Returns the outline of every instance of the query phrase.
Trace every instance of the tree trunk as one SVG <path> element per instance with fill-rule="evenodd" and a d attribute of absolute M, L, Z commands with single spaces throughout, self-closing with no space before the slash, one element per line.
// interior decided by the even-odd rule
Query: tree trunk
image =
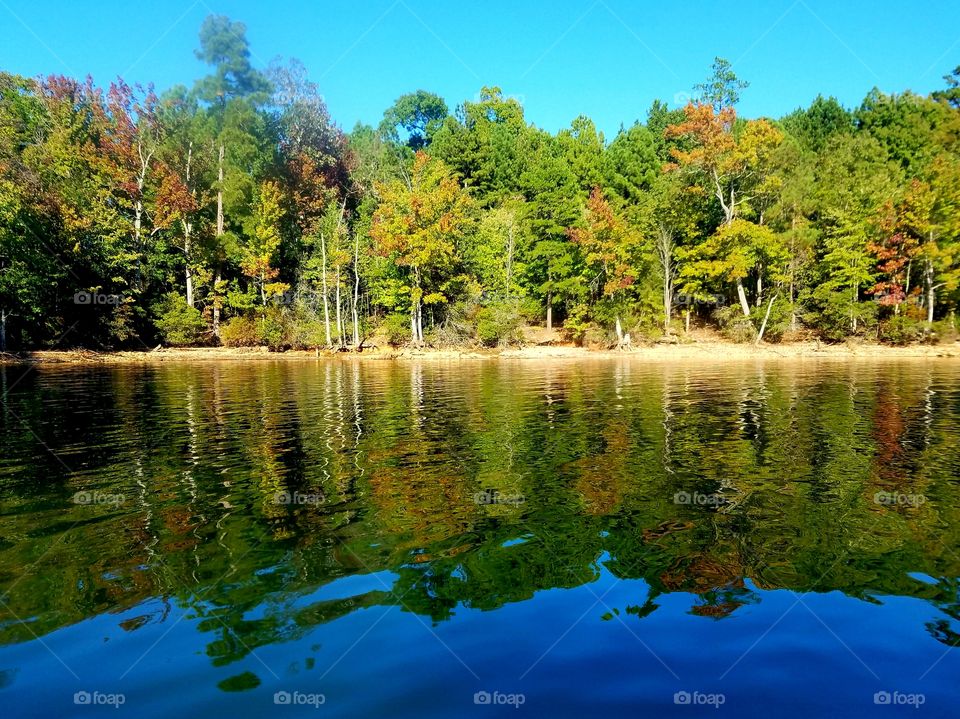
<path fill-rule="evenodd" d="M 0 309 L 0 352 L 6 352 L 7 346 L 6 335 L 7 313 L 5 309 Z"/>
<path fill-rule="evenodd" d="M 359 236 L 355 234 L 354 272 L 355 278 L 354 289 L 352 297 L 353 340 L 354 349 L 359 349 L 360 343 L 360 337 L 357 305 L 358 301 L 360 281 L 358 257 L 359 253 Z"/>
<path fill-rule="evenodd" d="M 791 225 L 790 266 L 789 299 L 791 310 L 791 331 L 796 331 L 796 323 L 797 317 L 794 305 L 795 289 L 796 253 L 795 246 L 796 224 L 796 217 L 792 218 Z"/>
<path fill-rule="evenodd" d="M 193 284 L 192 270 L 188 262 L 185 269 L 186 302 L 190 308 L 194 307 Z M 189 248 L 189 243 L 186 244 Z"/>
<path fill-rule="evenodd" d="M 422 345 L 424 341 L 423 328 L 423 312 L 422 301 L 418 299 L 417 306 L 417 325 L 418 343 Z"/>
<path fill-rule="evenodd" d="M 666 226 L 662 224 L 658 228 L 656 246 L 657 256 L 663 276 L 663 300 L 664 322 L 664 332 L 668 334 L 672 315 L 673 270 L 672 253 L 672 234 Z"/>
<path fill-rule="evenodd" d="M 689 307 L 686 309 L 685 324 L 685 333 L 689 335 L 690 328 L 690 324 L 691 310 Z"/>
<path fill-rule="evenodd" d="M 744 316 L 748 318 L 751 316 L 751 312 L 749 303 L 747 299 L 742 280 L 738 278 L 736 282 L 736 286 L 739 300 Z"/>
<path fill-rule="evenodd" d="M 322 266 L 321 270 L 322 278 L 322 289 L 326 346 L 328 347 L 332 346 L 330 327 L 328 292 L 326 277 L 327 272 L 325 242 L 325 236 L 322 232 L 320 236 L 321 242 L 321 252 Z"/>
<path fill-rule="evenodd" d="M 222 141 L 219 146 L 218 161 L 218 176 L 217 199 L 216 222 L 216 235 L 218 242 L 224 233 L 223 183 L 224 177 L 224 146 Z M 219 295 L 214 299 L 213 316 L 213 335 L 219 337 L 220 317 Z M 221 271 L 219 268 L 216 273 L 215 284 L 215 292 L 219 292 L 218 286 L 221 279 Z"/>
<path fill-rule="evenodd" d="M 934 320 L 935 294 L 934 273 L 933 260 L 927 259 L 925 264 L 924 273 L 927 295 L 927 323 L 932 324 Z"/>
<path fill-rule="evenodd" d="M 189 307 L 194 307 L 193 284 L 193 276 L 191 264 L 191 259 L 192 250 L 191 239 L 192 223 L 184 216 L 182 223 L 184 234 L 185 285 L 186 301 Z M 189 189 L 191 178 L 192 152 L 192 141 L 190 141 L 188 148 L 185 177 L 186 186 Z"/>
<path fill-rule="evenodd" d="M 856 312 L 855 308 L 858 300 L 858 291 L 855 286 L 853 289 L 853 295 L 852 299 L 851 312 L 852 332 L 856 333 L 858 325 L 857 321 Z"/>
<path fill-rule="evenodd" d="M 224 159 L 224 145 L 221 143 L 219 147 L 218 164 L 218 178 L 217 201 L 216 226 L 216 235 L 218 238 L 223 235 L 224 231 L 223 187 L 224 175 L 224 169 L 223 165 Z"/>
<path fill-rule="evenodd" d="M 335 291 L 336 313 L 336 321 L 338 337 L 338 345 L 342 347 L 344 344 L 344 330 L 341 312 L 341 293 L 340 270 L 339 264 L 336 269 L 336 287 Z"/>
<path fill-rule="evenodd" d="M 548 291 L 546 301 L 546 327 L 548 331 L 551 331 L 553 327 L 552 318 L 552 293 Z"/>
<path fill-rule="evenodd" d="M 757 337 L 755 342 L 755 346 L 758 346 L 762 340 L 769 317 L 771 312 L 772 306 L 778 295 L 774 295 L 769 301 L 766 313 L 763 320 Z"/>
<path fill-rule="evenodd" d="M 213 322 L 213 333 L 215 337 L 219 337 L 220 325 L 220 306 L 219 287 L 221 280 L 221 272 L 218 268 L 214 281 Z"/>

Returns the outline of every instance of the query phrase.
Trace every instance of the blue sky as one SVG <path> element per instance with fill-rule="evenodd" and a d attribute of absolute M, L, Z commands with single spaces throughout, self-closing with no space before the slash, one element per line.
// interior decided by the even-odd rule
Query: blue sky
<path fill-rule="evenodd" d="M 193 55 L 199 24 L 212 11 L 245 22 L 256 64 L 264 65 L 277 55 L 302 59 L 323 92 L 334 118 L 348 131 L 358 120 L 375 124 L 394 97 L 420 87 L 442 94 L 450 106 L 475 97 L 483 84 L 496 84 L 523 102 L 529 120 L 554 132 L 580 114 L 589 114 L 610 137 L 620 125 L 643 117 L 653 98 L 682 103 L 694 84 L 705 77 L 716 54 L 731 60 L 737 73 L 751 83 L 739 107 L 745 116 L 778 116 L 810 101 L 819 93 L 836 96 L 847 106 L 857 105 L 869 89 L 928 92 L 943 86 L 942 76 L 960 63 L 960 2 L 939 0 L 913 4 L 900 1 L 786 0 L 719 2 L 631 2 L 627 0 L 486 0 L 475 2 L 388 0 L 269 2 L 249 0 L 169 0 L 165 2 L 0 0 L 0 69 L 31 76 L 57 72 L 72 75 L 91 74 L 99 85 L 121 75 L 130 82 L 153 81 L 159 90 L 178 83 L 190 84 L 207 70 Z"/>

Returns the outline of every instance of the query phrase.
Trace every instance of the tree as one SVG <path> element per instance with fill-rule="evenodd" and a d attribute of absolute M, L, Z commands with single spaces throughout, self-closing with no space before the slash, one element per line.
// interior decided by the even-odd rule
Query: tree
<path fill-rule="evenodd" d="M 415 344 L 423 344 L 423 306 L 442 304 L 448 301 L 442 290 L 442 280 L 448 275 L 457 258 L 457 246 L 467 227 L 471 200 L 445 163 L 419 151 L 414 158 L 410 185 L 397 181 L 377 187 L 381 201 L 374 215 L 370 231 L 379 251 L 407 271 L 412 339 Z"/>
<path fill-rule="evenodd" d="M 716 57 L 713 63 L 711 76 L 703 83 L 695 85 L 698 104 L 711 106 L 718 115 L 725 108 L 732 108 L 738 103 L 741 91 L 749 87 L 749 83 L 739 79 L 733 70 L 730 62 L 723 58 Z"/>
<path fill-rule="evenodd" d="M 706 104 L 690 104 L 685 109 L 685 122 L 666 128 L 667 137 L 687 137 L 692 143 L 690 150 L 674 149 L 673 153 L 677 163 L 676 168 L 692 175 L 695 180 L 711 190 L 722 208 L 725 227 L 730 227 L 743 209 L 749 210 L 751 201 L 755 201 L 766 189 L 765 184 L 769 179 L 773 153 L 782 141 L 782 133 L 766 120 L 747 121 L 738 132 L 734 132 L 735 111 L 729 106 L 716 111 L 713 106 Z M 750 317 L 750 307 L 743 284 L 746 273 L 738 272 L 727 273 L 735 283 L 738 296 L 744 316 Z M 766 235 L 741 227 L 733 234 L 757 238 Z M 725 246 L 728 234 L 718 239 L 717 248 Z M 748 252 L 744 257 L 758 256 Z"/>
<path fill-rule="evenodd" d="M 585 265 L 596 274 L 589 281 L 602 289 L 598 293 L 614 302 L 615 327 L 619 350 L 629 345 L 629 335 L 625 336 L 622 329 L 621 316 L 622 309 L 616 306 L 622 295 L 637 279 L 637 255 L 640 245 L 640 235 L 616 214 L 599 187 L 595 187 L 588 200 L 580 226 L 571 228 L 569 232 L 571 239 L 583 249 Z"/>
<path fill-rule="evenodd" d="M 949 74 L 942 77 L 947 84 L 947 89 L 933 92 L 932 97 L 937 100 L 948 103 L 955 109 L 960 109 L 960 64 Z"/>
<path fill-rule="evenodd" d="M 226 16 L 212 15 L 206 18 L 200 29 L 200 47 L 196 52 L 196 57 L 214 68 L 214 73 L 198 81 L 195 87 L 196 96 L 209 105 L 209 130 L 217 150 L 216 205 L 215 237 L 220 245 L 213 287 L 213 333 L 218 336 L 224 284 L 222 278 L 223 264 L 228 258 L 234 241 L 226 236 L 225 200 L 228 192 L 248 206 L 256 184 L 252 177 L 255 149 L 259 142 L 268 138 L 255 108 L 269 99 L 271 84 L 261 72 L 252 67 L 245 24 L 229 20 Z"/>
<path fill-rule="evenodd" d="M 252 226 L 249 233 L 249 239 L 242 247 L 241 269 L 252 280 L 262 305 L 266 306 L 269 297 L 281 294 L 290 288 L 288 284 L 274 282 L 280 271 L 273 265 L 282 241 L 279 229 L 282 215 L 281 201 L 282 197 L 279 185 L 273 181 L 265 181 L 260 186 L 252 219 Z"/>
<path fill-rule="evenodd" d="M 433 136 L 441 126 L 449 114 L 448 106 L 439 95 L 422 90 L 403 95 L 396 100 L 392 106 L 385 111 L 380 126 L 380 132 L 385 139 L 398 144 L 404 144 L 414 152 L 425 149 L 429 146 Z"/>

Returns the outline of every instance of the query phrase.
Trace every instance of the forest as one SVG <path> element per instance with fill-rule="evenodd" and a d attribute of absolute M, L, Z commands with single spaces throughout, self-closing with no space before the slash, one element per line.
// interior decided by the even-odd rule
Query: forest
<path fill-rule="evenodd" d="M 439 95 L 421 89 L 397 98 L 377 127 L 359 124 L 347 133 L 333 122 L 319 88 L 296 59 L 254 68 L 243 23 L 212 14 L 201 24 L 197 55 L 211 70 L 191 87 L 177 86 L 159 94 L 151 87 L 54 76 L 33 79 L 0 72 L 0 352 L 77 346 L 112 349 L 207 345 L 358 349 L 374 341 L 421 346 L 501 346 L 522 341 L 524 327 L 543 326 L 573 343 L 620 348 L 666 336 L 680 339 L 694 327 L 709 327 L 732 341 L 846 340 L 853 337 L 896 344 L 954 339 L 960 287 L 960 66 L 931 94 L 869 92 L 857 109 L 823 96 L 779 119 L 740 117 L 735 106 L 748 85 L 719 57 L 684 108 L 659 100 L 610 140 L 584 115 L 553 135 L 526 120 L 522 104 L 494 86 L 452 109 Z"/>

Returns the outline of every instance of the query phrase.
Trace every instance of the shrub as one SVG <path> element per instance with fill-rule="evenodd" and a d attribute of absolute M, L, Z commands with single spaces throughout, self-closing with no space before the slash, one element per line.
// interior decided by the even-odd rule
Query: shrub
<path fill-rule="evenodd" d="M 157 318 L 154 323 L 166 343 L 173 346 L 185 346 L 198 344 L 202 341 L 206 326 L 200 311 L 188 305 L 185 299 L 176 293 L 168 293 L 156 308 Z"/>
<path fill-rule="evenodd" d="M 393 313 L 386 316 L 380 324 L 378 329 L 379 333 L 383 335 L 390 346 L 396 346 L 410 342 L 411 338 L 410 315 L 403 313 Z"/>
<path fill-rule="evenodd" d="M 742 309 L 739 304 L 721 307 L 714 311 L 714 318 L 718 323 L 721 334 L 732 341 L 739 343 L 745 343 L 752 342 L 756 339 L 757 331 L 751 319 L 744 316 Z"/>
<path fill-rule="evenodd" d="M 852 332 L 852 317 L 857 319 L 857 333 L 862 334 L 876 327 L 877 303 L 871 301 L 852 303 L 848 291 L 839 291 L 825 286 L 821 286 L 803 299 L 807 310 L 803 317 L 804 323 L 818 330 L 822 337 L 829 341 L 841 341 L 850 336 Z"/>
<path fill-rule="evenodd" d="M 879 329 L 879 339 L 885 343 L 895 345 L 904 345 L 924 339 L 926 333 L 926 328 L 922 323 L 904 315 L 896 315 L 881 323 Z"/>
<path fill-rule="evenodd" d="M 220 339 L 223 345 L 230 347 L 251 347 L 260 345 L 260 335 L 256 320 L 251 317 L 242 315 L 234 317 L 221 325 L 220 332 Z"/>
<path fill-rule="evenodd" d="M 503 300 L 490 303 L 477 309 L 474 319 L 477 339 L 482 345 L 489 346 L 504 345 L 517 342 L 522 339 L 521 325 L 524 323 L 519 300 Z"/>
<path fill-rule="evenodd" d="M 256 320 L 258 326 L 260 343 L 267 346 L 273 351 L 282 350 L 285 346 L 286 326 L 285 317 L 282 311 L 275 308 L 268 308 L 263 316 Z"/>

